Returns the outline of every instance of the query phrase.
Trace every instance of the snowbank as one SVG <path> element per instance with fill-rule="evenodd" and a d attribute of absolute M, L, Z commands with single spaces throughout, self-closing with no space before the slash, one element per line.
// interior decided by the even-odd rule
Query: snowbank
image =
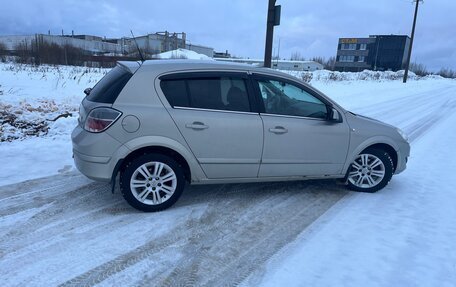
<path fill-rule="evenodd" d="M 213 60 L 212 58 L 207 56 L 203 54 L 200 54 L 196 52 L 189 50 L 180 48 L 178 49 L 161 53 L 156 55 L 158 58 L 163 59 L 184 59 L 203 60 Z"/>
<path fill-rule="evenodd" d="M 403 79 L 404 72 L 403 70 L 395 72 L 389 71 L 375 71 L 365 70 L 361 72 L 343 72 L 323 70 L 313 71 L 315 72 L 295 71 L 281 71 L 294 76 L 307 82 L 323 82 L 336 81 L 340 82 L 361 81 L 397 81 Z M 442 77 L 435 75 L 430 75 L 423 77 L 418 76 L 412 72 L 409 72 L 409 80 L 437 79 L 442 79 Z"/>
<path fill-rule="evenodd" d="M 0 64 L 0 142 L 16 140 L 32 136 L 42 136 L 49 133 L 53 137 L 54 130 L 49 128 L 52 122 L 58 115 L 65 114 L 77 120 L 79 105 L 84 96 L 83 91 L 86 87 L 92 87 L 110 70 L 108 69 L 62 66 L 34 66 L 18 64 Z"/>

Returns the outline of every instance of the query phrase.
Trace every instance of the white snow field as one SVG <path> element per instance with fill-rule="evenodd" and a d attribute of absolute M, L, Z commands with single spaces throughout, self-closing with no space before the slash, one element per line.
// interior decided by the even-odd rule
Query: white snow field
<path fill-rule="evenodd" d="M 0 64 L 0 160 L 10 164 L 0 166 L 0 185 L 23 181 L 28 179 L 37 178 L 73 169 L 72 150 L 69 136 L 73 127 L 77 124 L 78 110 L 79 105 L 84 95 L 82 91 L 87 87 L 91 87 L 110 70 L 79 67 L 49 66 L 32 67 L 27 65 L 9 64 Z M 47 122 L 49 129 L 48 134 L 43 136 L 43 132 L 33 130 L 33 125 L 43 121 Z M 71 117 L 58 119 L 54 122 L 46 120 L 67 112 L 72 113 Z M 20 122 L 12 125 L 3 121 L 12 115 Z M 26 127 L 20 126 L 25 121 Z M 27 173 L 20 172 L 27 168 Z M 27 136 L 28 131 L 33 135 Z M 13 141 L 7 142 L 8 138 Z"/>
<path fill-rule="evenodd" d="M 164 212 L 149 214 L 139 212 L 126 205 L 118 189 L 111 195 L 109 184 L 91 182 L 76 171 L 72 163 L 70 133 L 76 122 L 78 105 L 83 96 L 82 90 L 93 84 L 107 71 L 62 67 L 38 71 L 28 67 L 0 63 L 0 112 L 5 110 L 28 123 L 50 118 L 67 111 L 74 115 L 49 123 L 47 131 L 37 131 L 38 136 L 30 136 L 27 129 L 2 124 L 0 138 L 7 141 L 0 142 L 0 279 L 2 286 L 230 286 L 236 285 L 253 286 L 456 286 L 456 171 L 456 132 L 456 81 L 433 77 L 422 78 L 414 77 L 404 86 L 395 73 L 330 73 L 325 71 L 314 73 L 311 83 L 351 111 L 379 119 L 402 128 L 410 137 L 412 149 L 407 171 L 393 178 L 386 188 L 375 194 L 352 193 L 331 180 L 280 183 L 190 186 L 175 206 Z"/>

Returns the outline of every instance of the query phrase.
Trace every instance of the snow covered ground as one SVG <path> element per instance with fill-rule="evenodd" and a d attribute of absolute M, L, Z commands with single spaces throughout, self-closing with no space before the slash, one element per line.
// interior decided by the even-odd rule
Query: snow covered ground
<path fill-rule="evenodd" d="M 72 129 L 77 123 L 79 105 L 84 95 L 82 91 L 87 87 L 91 87 L 110 70 L 79 67 L 68 67 L 62 66 L 56 67 L 48 66 L 34 67 L 26 65 L 10 64 L 0 64 L 0 158 L 3 162 L 14 163 L 14 165 L 0 165 L 0 185 L 23 181 L 28 179 L 37 178 L 73 169 L 72 150 L 69 136 Z M 71 113 L 70 117 L 49 121 L 64 113 Z M 38 125 L 42 129 L 35 129 Z"/>
<path fill-rule="evenodd" d="M 456 176 L 456 157 L 454 150 L 456 143 L 456 92 L 454 88 L 448 101 L 445 119 L 426 131 L 421 138 L 412 144 L 412 155 L 408 168 L 405 173 L 395 177 L 385 189 L 375 194 L 350 193 L 328 211 L 308 228 L 293 242 L 280 251 L 268 264 L 251 275 L 244 285 L 249 286 L 430 286 L 456 286 Z"/>
<path fill-rule="evenodd" d="M 74 116 L 47 123 L 48 127 L 39 137 L 27 135 L 23 130 L 3 124 L 0 137 L 5 139 L 5 125 L 11 141 L 0 142 L 0 185 L 19 183 L 0 187 L 0 280 L 3 286 L 40 285 L 52 286 L 62 284 L 67 286 L 90 285 L 110 286 L 171 285 L 231 285 L 241 283 L 246 286 L 456 286 L 456 177 L 456 157 L 453 150 L 456 145 L 456 81 L 433 77 L 412 79 L 405 86 L 395 74 L 332 74 L 324 71 L 312 74 L 311 84 L 324 92 L 348 109 L 396 125 L 408 133 L 412 142 L 412 151 L 407 170 L 394 178 L 385 189 L 375 194 L 350 193 L 332 181 L 191 187 L 174 208 L 158 214 L 141 214 L 130 208 L 117 193 L 111 196 L 108 185 L 90 182 L 74 170 L 71 155 L 70 132 L 76 122 L 78 105 L 83 96 L 82 90 L 94 84 L 107 71 L 65 67 L 33 68 L 0 63 L 0 111 L 6 110 L 26 122 L 36 122 L 68 111 Z M 60 175 L 24 182 L 24 180 L 59 173 Z"/>

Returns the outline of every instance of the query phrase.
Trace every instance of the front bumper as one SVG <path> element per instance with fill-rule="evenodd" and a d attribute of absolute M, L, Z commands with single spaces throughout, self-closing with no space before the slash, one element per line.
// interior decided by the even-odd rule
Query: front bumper
<path fill-rule="evenodd" d="M 405 170 L 407 166 L 408 159 L 410 155 L 410 145 L 408 142 L 404 142 L 400 144 L 399 149 L 398 151 L 397 149 L 398 161 L 395 171 L 395 174 L 399 174 Z"/>

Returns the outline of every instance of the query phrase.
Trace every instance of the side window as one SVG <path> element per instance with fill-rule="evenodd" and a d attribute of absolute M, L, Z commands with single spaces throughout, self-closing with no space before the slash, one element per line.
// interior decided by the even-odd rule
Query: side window
<path fill-rule="evenodd" d="M 162 90 L 171 106 L 198 108 L 205 109 L 224 110 L 248 112 L 251 110 L 245 80 L 241 78 L 231 77 L 203 77 L 201 78 L 192 78 L 173 80 L 161 80 L 161 86 Z"/>
<path fill-rule="evenodd" d="M 189 101 L 186 88 L 186 84 L 185 80 L 164 80 L 166 81 L 161 81 L 161 88 L 171 106 L 175 107 L 173 106 L 189 107 Z"/>
<path fill-rule="evenodd" d="M 191 107 L 196 108 L 211 109 L 215 109 L 219 110 L 223 109 L 224 104 L 223 104 L 221 96 L 221 87 L 219 78 L 205 78 L 201 79 L 188 79 L 187 82 Z"/>
<path fill-rule="evenodd" d="M 273 114 L 307 117 L 325 119 L 327 118 L 327 107 L 323 102 L 306 91 L 294 85 L 284 82 L 272 80 L 259 80 L 258 83 L 264 103 L 266 113 Z"/>

